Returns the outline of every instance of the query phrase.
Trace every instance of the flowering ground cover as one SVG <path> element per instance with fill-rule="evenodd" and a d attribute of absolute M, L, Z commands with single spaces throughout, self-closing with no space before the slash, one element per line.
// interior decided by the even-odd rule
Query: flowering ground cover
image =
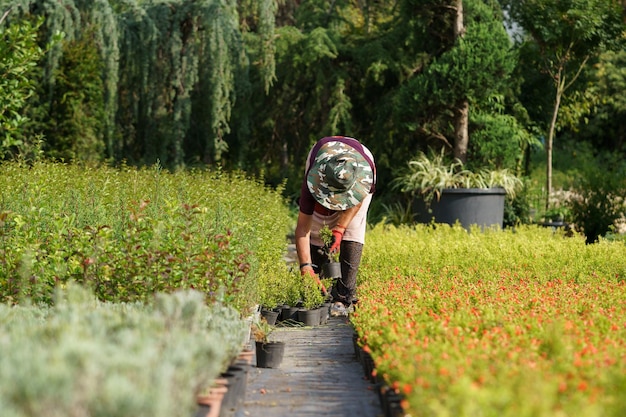
<path fill-rule="evenodd" d="M 531 227 L 508 231 L 466 232 L 460 228 L 418 226 L 414 228 L 379 227 L 369 232 L 359 285 L 360 308 L 351 318 L 359 336 L 359 342 L 374 358 L 377 374 L 404 396 L 403 407 L 411 416 L 626 416 L 626 246 L 622 243 L 603 242 L 586 246 L 582 237 L 567 238 L 551 230 Z"/>

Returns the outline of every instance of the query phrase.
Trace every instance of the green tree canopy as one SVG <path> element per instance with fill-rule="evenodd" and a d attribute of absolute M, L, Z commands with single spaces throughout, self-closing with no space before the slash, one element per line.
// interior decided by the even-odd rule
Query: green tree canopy
<path fill-rule="evenodd" d="M 408 130 L 416 132 L 429 141 L 452 148 L 456 146 L 453 126 L 457 110 L 463 101 L 469 101 L 472 111 L 484 108 L 491 96 L 503 92 L 510 81 L 509 77 L 516 62 L 511 52 L 511 43 L 502 23 L 502 19 L 495 4 L 488 5 L 480 1 L 465 1 L 464 6 L 465 34 L 452 42 L 444 37 L 444 44 L 449 45 L 441 54 L 429 56 L 423 70 L 410 77 L 400 87 L 396 98 L 399 120 L 407 126 Z M 506 137 L 492 137 L 493 141 L 506 140 Z M 426 13 L 426 18 L 431 18 L 433 13 Z M 422 21 L 422 25 L 427 27 L 429 22 Z M 441 3 L 435 6 L 441 8 Z"/>
<path fill-rule="evenodd" d="M 28 99 L 35 93 L 37 86 L 36 82 L 39 69 L 37 64 L 45 51 L 38 45 L 37 36 L 37 31 L 42 22 L 41 18 L 34 23 L 28 20 L 8 20 L 10 9 L 3 10 L 0 7 L 0 59 L 0 159 L 26 151 L 26 143 L 29 139 L 24 133 L 23 129 L 29 120 L 23 113 Z"/>
<path fill-rule="evenodd" d="M 527 35 L 522 46 L 532 51 L 524 55 L 530 57 L 538 64 L 537 69 L 548 76 L 552 84 L 553 98 L 551 111 L 544 114 L 547 128 L 546 152 L 547 156 L 546 175 L 546 209 L 548 209 L 552 185 L 552 150 L 559 112 L 564 95 L 576 82 L 589 61 L 605 51 L 617 49 L 624 46 L 624 8 L 621 2 L 613 0 L 526 0 L 522 1 L 505 1 L 511 18 L 521 26 Z"/>
<path fill-rule="evenodd" d="M 493 116 L 470 119 L 470 129 L 478 139 L 507 145 L 492 145 L 488 153 L 480 154 L 488 146 L 473 146 L 471 152 L 476 164 L 513 165 L 519 157 L 522 125 L 514 121 L 507 105 L 495 109 L 491 103 L 495 94 L 501 102 L 508 101 L 512 90 L 509 76 L 515 63 L 498 4 L 492 1 L 472 0 L 464 2 L 465 35 L 457 40 L 452 27 L 457 12 L 455 1 L 404 0 L 391 3 L 380 2 L 356 4 L 350 2 L 317 0 L 279 9 L 277 15 L 290 24 L 278 25 L 276 31 L 276 81 L 267 95 L 263 95 L 262 85 L 252 84 L 251 100 L 238 101 L 246 108 L 235 107 L 236 118 L 249 113 L 248 124 L 234 123 L 231 144 L 244 132 L 248 135 L 247 152 L 237 152 L 241 165 L 252 171 L 265 173 L 270 179 L 298 178 L 306 153 L 313 142 L 324 135 L 341 134 L 357 137 L 375 152 L 382 184 L 390 180 L 395 167 L 405 164 L 410 157 L 429 146 L 454 148 L 454 129 L 449 128 L 460 100 L 469 100 L 473 112 Z M 496 149 L 505 149 L 516 156 L 503 158 Z M 488 127 L 492 133 L 480 135 L 480 131 Z M 291 191 L 297 193 L 298 185 L 294 184 Z"/>

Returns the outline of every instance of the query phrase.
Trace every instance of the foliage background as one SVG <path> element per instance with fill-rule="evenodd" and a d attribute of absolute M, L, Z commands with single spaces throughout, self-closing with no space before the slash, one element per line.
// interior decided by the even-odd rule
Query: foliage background
<path fill-rule="evenodd" d="M 603 14 L 588 11 L 588 4 L 573 2 L 564 16 L 553 0 L 543 0 L 514 7 L 506 0 L 463 0 L 463 37 L 452 34 L 460 2 L 449 0 L 400 0 L 393 2 L 262 0 L 204 0 L 200 1 L 166 0 L 0 0 L 0 10 L 8 12 L 0 28 L 5 37 L 17 26 L 31 44 L 15 44 L 39 64 L 29 69 L 28 84 L 20 87 L 10 124 L 19 119 L 19 130 L 2 125 L 4 158 L 42 156 L 68 161 L 91 161 L 148 166 L 158 163 L 168 169 L 219 164 L 227 169 L 242 169 L 274 186 L 284 183 L 284 194 L 293 201 L 297 198 L 303 161 L 312 143 L 324 135 L 343 134 L 361 139 L 375 154 L 378 168 L 379 194 L 371 209 L 375 221 L 388 214 L 389 208 L 404 197 L 387 186 L 409 159 L 428 148 L 442 148 L 451 153 L 457 139 L 455 129 L 460 101 L 470 102 L 468 169 L 507 168 L 530 179 L 530 203 L 546 198 L 545 174 L 535 167 L 546 166 L 543 144 L 548 135 L 554 94 L 553 78 L 543 70 L 541 58 L 560 53 L 569 34 L 596 39 L 608 34 L 571 32 L 567 24 L 591 27 L 604 20 L 612 30 L 623 31 L 623 7 L 609 0 L 597 0 Z M 619 87 L 626 77 L 620 67 L 624 52 L 623 36 L 612 36 L 612 41 L 595 45 L 578 78 L 562 98 L 555 148 L 555 189 L 571 187 L 567 177 L 559 179 L 559 154 L 565 154 L 565 164 L 581 142 L 589 143 L 590 160 L 603 153 L 624 154 L 623 102 Z M 528 36 L 523 36 L 524 17 L 531 13 L 552 15 L 559 26 L 535 18 Z M 519 200 L 509 207 L 511 223 L 529 220 L 516 209 L 530 204 Z M 542 47 L 533 29 L 552 41 Z M 511 16 L 519 18 L 512 30 Z M 2 59 L 15 52 L 4 50 Z M 598 167 L 607 159 L 597 159 Z"/>

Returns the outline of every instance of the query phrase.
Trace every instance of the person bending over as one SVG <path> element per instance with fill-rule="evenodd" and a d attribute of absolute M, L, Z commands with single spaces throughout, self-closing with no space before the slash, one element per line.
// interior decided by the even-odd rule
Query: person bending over
<path fill-rule="evenodd" d="M 310 150 L 307 158 L 299 202 L 299 211 L 295 234 L 296 249 L 301 273 L 318 280 L 323 264 L 329 260 L 324 251 L 324 243 L 320 237 L 320 232 L 325 226 L 332 230 L 333 239 L 329 249 L 331 254 L 339 251 L 342 276 L 332 290 L 333 304 L 331 308 L 331 315 L 346 315 L 353 304 L 357 302 L 356 291 L 356 280 L 364 243 L 367 214 L 375 188 L 376 178 L 376 170 L 372 153 L 356 139 L 342 136 L 333 136 L 320 139 Z"/>

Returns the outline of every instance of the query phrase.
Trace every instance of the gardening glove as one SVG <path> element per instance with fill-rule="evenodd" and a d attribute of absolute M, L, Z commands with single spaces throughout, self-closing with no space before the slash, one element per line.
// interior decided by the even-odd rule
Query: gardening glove
<path fill-rule="evenodd" d="M 340 246 L 344 233 L 343 231 L 337 229 L 333 229 L 332 232 L 332 238 L 329 250 L 329 253 L 332 254 L 338 252 L 340 248 Z"/>

